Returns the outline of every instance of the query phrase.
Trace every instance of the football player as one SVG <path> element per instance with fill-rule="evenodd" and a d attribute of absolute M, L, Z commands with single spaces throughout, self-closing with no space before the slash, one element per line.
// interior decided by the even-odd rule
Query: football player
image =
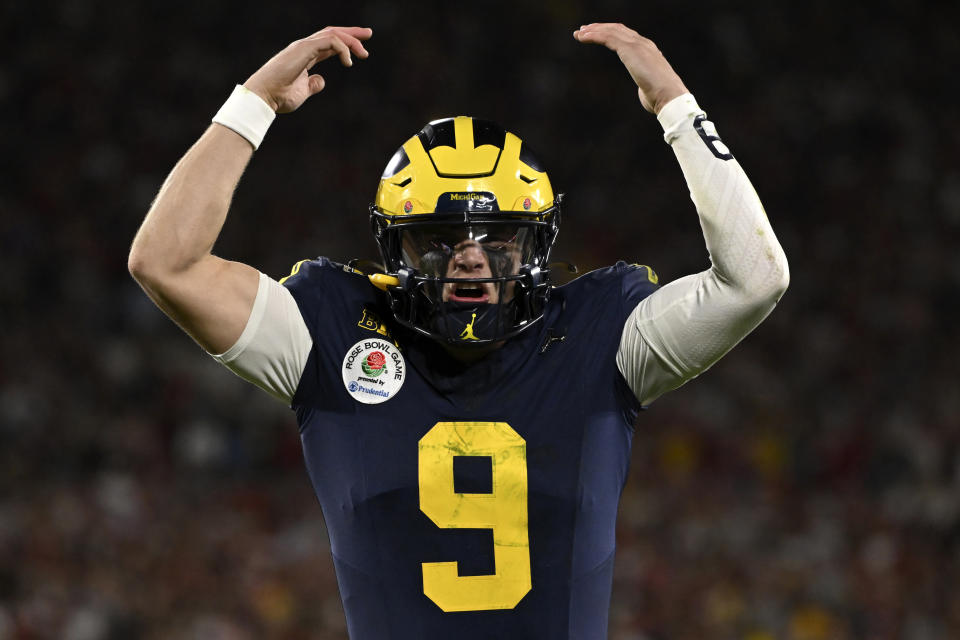
<path fill-rule="evenodd" d="M 520 138 L 493 123 L 463 116 L 433 121 L 402 145 L 384 170 L 369 217 L 383 257 L 383 271 L 366 275 L 323 258 L 301 262 L 280 283 L 248 266 L 211 255 L 239 178 L 276 114 L 293 111 L 325 86 L 311 68 L 333 56 L 346 65 L 366 56 L 371 29 L 330 27 L 289 45 L 233 91 L 209 128 L 170 173 L 134 241 L 128 267 L 150 297 L 217 360 L 285 402 L 296 411 L 307 468 L 326 521 L 350 636 L 355 640 L 446 638 L 605 638 L 613 568 L 615 519 L 630 455 L 632 426 L 640 408 L 707 369 L 767 316 L 788 286 L 788 264 L 753 187 L 710 121 L 654 44 L 622 24 L 589 24 L 573 32 L 577 42 L 600 44 L 616 52 L 637 85 L 641 105 L 658 117 L 688 183 L 711 258 L 710 268 L 659 287 L 651 269 L 621 262 L 558 287 L 550 286 L 550 251 L 560 225 L 560 197 L 554 193 L 544 167 Z"/>

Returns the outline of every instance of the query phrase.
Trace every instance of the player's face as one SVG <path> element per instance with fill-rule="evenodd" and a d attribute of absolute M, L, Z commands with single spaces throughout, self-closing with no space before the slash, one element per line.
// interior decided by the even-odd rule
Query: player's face
<path fill-rule="evenodd" d="M 493 304 L 510 301 L 514 295 L 515 282 L 468 282 L 474 280 L 503 278 L 517 275 L 524 258 L 524 247 L 529 255 L 532 235 L 515 225 L 451 225 L 420 226 L 403 234 L 404 262 L 425 274 L 443 278 L 455 278 L 462 281 L 444 283 L 441 289 L 443 302 L 478 303 Z"/>
<path fill-rule="evenodd" d="M 471 238 L 462 241 L 456 245 L 447 266 L 446 277 L 462 279 L 479 279 L 492 277 L 492 272 L 487 254 L 479 243 Z M 443 291 L 443 301 L 493 303 L 499 302 L 499 292 L 494 283 L 486 282 L 478 283 L 445 283 Z"/>

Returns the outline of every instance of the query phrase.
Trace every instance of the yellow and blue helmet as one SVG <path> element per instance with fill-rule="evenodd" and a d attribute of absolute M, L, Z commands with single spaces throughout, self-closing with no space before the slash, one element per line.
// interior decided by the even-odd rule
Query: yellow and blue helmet
<path fill-rule="evenodd" d="M 525 143 L 493 122 L 462 116 L 432 121 L 397 150 L 385 168 L 370 213 L 373 230 L 381 251 L 388 277 L 381 279 L 397 321 L 414 331 L 455 346 L 482 345 L 514 337 L 540 320 L 549 291 L 549 256 L 559 228 L 561 194 L 555 194 L 545 170 Z"/>

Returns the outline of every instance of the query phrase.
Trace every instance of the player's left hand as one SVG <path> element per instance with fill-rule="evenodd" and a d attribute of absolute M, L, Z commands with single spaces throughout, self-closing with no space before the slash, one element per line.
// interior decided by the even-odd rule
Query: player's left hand
<path fill-rule="evenodd" d="M 682 81 L 653 42 L 620 23 L 593 23 L 581 27 L 573 32 L 573 37 L 580 42 L 601 44 L 616 52 L 638 87 L 638 93 L 643 107 L 656 115 L 666 103 L 678 96 L 688 92 Z"/>

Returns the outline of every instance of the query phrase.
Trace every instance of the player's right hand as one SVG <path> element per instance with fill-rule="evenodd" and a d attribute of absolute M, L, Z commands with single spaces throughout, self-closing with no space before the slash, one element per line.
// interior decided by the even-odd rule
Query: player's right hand
<path fill-rule="evenodd" d="M 361 42 L 371 37 L 373 29 L 362 27 L 327 27 L 310 36 L 293 42 L 267 62 L 244 83 L 245 87 L 259 96 L 278 113 L 287 113 L 296 110 L 306 99 L 322 90 L 326 84 L 322 75 L 309 73 L 310 69 L 318 62 L 337 55 L 344 66 L 352 66 L 351 52 L 358 57 L 364 59 L 370 55 Z"/>

